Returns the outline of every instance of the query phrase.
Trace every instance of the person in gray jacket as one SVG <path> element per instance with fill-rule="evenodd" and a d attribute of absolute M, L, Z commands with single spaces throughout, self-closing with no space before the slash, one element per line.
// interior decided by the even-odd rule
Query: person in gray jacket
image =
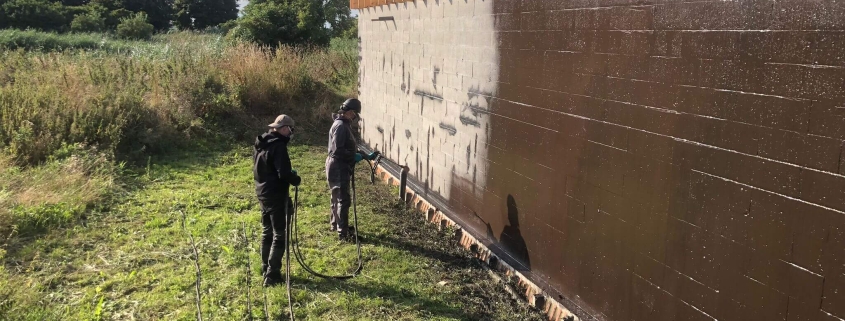
<path fill-rule="evenodd" d="M 361 111 L 361 104 L 359 100 L 353 98 L 345 101 L 341 106 L 338 112 L 333 116 L 334 122 L 329 132 L 328 151 L 328 156 L 326 160 L 326 172 L 328 184 L 331 191 L 331 203 L 330 230 L 337 232 L 341 241 L 353 241 L 354 227 L 349 226 L 348 221 L 349 208 L 351 204 L 350 187 L 350 181 L 355 164 L 364 159 L 375 159 L 377 152 L 365 155 L 357 151 L 357 143 L 352 130 L 351 123 L 358 120 L 358 115 Z"/>

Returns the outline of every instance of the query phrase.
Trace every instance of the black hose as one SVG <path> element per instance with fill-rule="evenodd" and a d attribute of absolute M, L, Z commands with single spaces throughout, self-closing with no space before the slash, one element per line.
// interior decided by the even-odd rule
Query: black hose
<path fill-rule="evenodd" d="M 248 320 L 251 321 L 253 320 L 252 312 L 251 289 L 251 268 L 249 250 L 250 252 L 250 247 L 249 238 L 245 222 L 242 222 L 244 241 L 244 246 L 246 254 L 246 275 L 247 297 L 247 306 Z"/>
<path fill-rule="evenodd" d="M 334 279 L 343 280 L 353 278 L 362 271 L 363 267 L 362 250 L 358 233 L 357 202 L 355 182 L 354 171 L 351 178 L 352 190 L 354 227 L 355 239 L 357 250 L 357 268 L 351 274 L 345 275 L 338 275 L 336 276 L 323 274 L 316 271 L 306 263 L 299 247 L 297 216 L 298 212 L 297 208 L 298 202 L 298 187 L 295 187 L 295 191 L 294 212 L 292 216 L 292 230 L 293 240 L 292 248 L 297 261 L 306 271 L 315 276 L 328 279 Z"/>
<path fill-rule="evenodd" d="M 295 321 L 290 276 L 291 269 L 290 260 L 290 241 L 292 217 L 296 212 L 297 202 L 294 202 L 294 210 L 293 215 L 284 215 L 286 219 L 285 240 L 285 249 L 286 269 L 285 274 L 290 320 Z M 266 293 L 266 287 L 263 291 L 264 297 L 264 309 L 267 320 L 270 320 L 269 312 Z M 298 187 L 296 187 L 296 195 L 294 198 L 298 200 Z"/>
<path fill-rule="evenodd" d="M 292 301 L 291 287 L 290 276 L 291 269 L 290 260 L 290 249 L 291 219 L 292 215 L 286 215 L 286 237 L 285 241 L 286 247 L 285 251 L 286 263 L 286 283 L 288 300 L 290 320 L 295 321 L 293 306 Z M 296 203 L 294 203 L 294 214 L 296 211 Z M 296 188 L 297 197 L 298 199 L 298 186 Z"/>
<path fill-rule="evenodd" d="M 264 305 L 265 319 L 268 321 L 270 321 L 271 320 L 269 312 L 267 297 L 266 291 L 266 287 L 263 287 L 262 289 Z"/>
<path fill-rule="evenodd" d="M 309 265 L 305 263 L 304 257 L 301 253 L 299 246 L 297 228 L 298 198 L 299 190 L 297 185 L 295 189 L 293 212 L 287 219 L 286 240 L 286 282 L 290 320 L 295 321 L 293 306 L 293 302 L 291 290 L 290 275 L 291 264 L 290 263 L 290 253 L 292 248 L 297 261 L 306 271 L 318 277 L 329 279 L 334 279 L 343 280 L 353 278 L 362 271 L 363 267 L 362 251 L 358 233 L 357 206 L 357 202 L 354 172 L 353 170 L 351 181 L 352 186 L 353 207 L 354 229 L 357 252 L 357 268 L 352 274 L 335 276 L 322 274 L 313 270 Z M 265 311 L 267 311 L 266 296 L 265 292 Z M 293 236 L 293 242 L 291 242 L 291 233 Z M 372 173 L 374 178 L 374 169 Z"/>

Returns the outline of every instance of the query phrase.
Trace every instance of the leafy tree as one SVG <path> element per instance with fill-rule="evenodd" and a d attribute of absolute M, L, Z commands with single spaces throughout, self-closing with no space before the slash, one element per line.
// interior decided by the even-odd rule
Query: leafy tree
<path fill-rule="evenodd" d="M 326 17 L 324 8 L 321 1 L 303 0 L 259 0 L 252 1 L 246 6 L 244 16 L 240 19 L 237 27 L 231 31 L 232 36 L 265 45 L 274 46 L 281 44 L 306 44 L 327 45 L 330 39 L 330 31 L 326 26 Z"/>
<path fill-rule="evenodd" d="M 0 0 L 0 29 L 4 29 L 9 27 L 9 19 L 6 14 L 4 9 L 3 6 L 5 0 Z"/>
<path fill-rule="evenodd" d="M 62 31 L 67 25 L 67 21 L 65 15 L 65 10 L 61 3 L 57 2 L 51 2 L 47 0 L 8 0 L 0 6 L 0 11 L 3 11 L 3 20 L 7 27 L 22 29 L 31 28 L 48 31 Z"/>
<path fill-rule="evenodd" d="M 89 0 L 61 0 L 62 5 L 67 6 L 83 6 L 89 3 L 91 1 Z"/>
<path fill-rule="evenodd" d="M 69 22 L 72 22 L 75 18 L 76 16 L 89 13 L 91 10 L 87 7 L 89 6 L 63 6 L 63 12 L 65 16 L 65 20 Z"/>
<path fill-rule="evenodd" d="M 121 19 L 127 18 L 133 13 L 123 7 L 122 0 L 90 0 L 89 4 L 86 6 L 89 11 L 97 11 L 105 20 L 105 27 L 109 30 L 114 30 L 121 21 Z"/>
<path fill-rule="evenodd" d="M 201 1 L 198 1 L 200 5 L 194 13 L 194 27 L 197 29 L 204 29 L 209 27 L 216 26 L 231 20 L 237 19 L 238 15 L 238 8 L 236 0 L 205 0 Z"/>
<path fill-rule="evenodd" d="M 344 37 L 348 30 L 354 27 L 356 29 L 355 36 L 357 38 L 357 18 L 351 17 L 351 11 L 348 0 L 324 0 L 324 7 L 326 19 L 331 28 L 331 33 L 332 37 Z"/>
<path fill-rule="evenodd" d="M 105 20 L 98 11 L 93 11 L 85 14 L 81 14 L 76 16 L 71 23 L 71 30 L 75 32 L 99 32 L 105 30 Z"/>
<path fill-rule="evenodd" d="M 152 24 L 155 28 L 155 30 L 165 30 L 170 28 L 174 13 L 174 0 L 123 0 L 123 8 L 132 12 L 145 12 L 148 16 L 148 22 Z"/>
<path fill-rule="evenodd" d="M 187 30 L 193 28 L 193 20 L 190 13 L 192 4 L 195 0 L 175 0 L 174 5 L 174 25 L 178 28 L 182 30 Z"/>
<path fill-rule="evenodd" d="M 154 26 L 147 21 L 148 17 L 146 13 L 142 12 L 131 14 L 130 17 L 121 19 L 121 23 L 117 27 L 117 35 L 122 38 L 129 39 L 137 39 L 146 40 L 152 37 L 154 30 Z"/>
<path fill-rule="evenodd" d="M 238 11 L 237 0 L 176 0 L 175 6 L 176 14 L 176 25 L 181 29 L 204 29 L 216 26 L 238 18 Z"/>
<path fill-rule="evenodd" d="M 343 30 L 339 36 L 339 37 L 347 39 L 356 39 L 358 36 L 358 19 L 359 18 L 355 17 L 350 24 L 350 25 L 347 29 Z"/>

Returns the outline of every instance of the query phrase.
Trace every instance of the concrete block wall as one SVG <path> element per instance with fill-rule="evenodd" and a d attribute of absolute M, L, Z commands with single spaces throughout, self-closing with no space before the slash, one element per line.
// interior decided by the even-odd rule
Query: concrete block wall
<path fill-rule="evenodd" d="M 432 1 L 406 2 L 362 9 L 359 26 L 361 38 L 360 95 L 365 104 L 362 133 L 365 141 L 399 163 L 410 167 L 412 175 L 427 183 L 432 191 L 449 197 L 453 174 L 470 182 L 474 176 L 482 187 L 485 182 L 477 180 L 486 177 L 485 144 L 489 127 L 488 116 L 476 110 L 487 110 L 498 77 L 495 33 L 493 29 L 492 0 L 448 3 Z"/>
<path fill-rule="evenodd" d="M 365 142 L 411 170 L 411 175 L 426 186 L 427 192 L 443 198 L 493 248 L 498 248 L 546 290 L 566 298 L 585 312 L 584 320 L 845 320 L 845 49 L 845 2 L 829 0 L 666 1 L 592 0 L 531 1 L 507 0 L 419 0 L 360 8 L 359 28 L 361 43 L 360 97 L 364 105 L 362 134 Z"/>

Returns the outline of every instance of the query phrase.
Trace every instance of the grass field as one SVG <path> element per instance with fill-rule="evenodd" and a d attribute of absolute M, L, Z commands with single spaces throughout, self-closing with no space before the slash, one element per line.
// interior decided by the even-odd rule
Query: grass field
<path fill-rule="evenodd" d="M 250 148 L 245 144 L 209 142 L 175 154 L 153 159 L 147 168 L 134 172 L 124 195 L 107 211 L 90 215 L 85 222 L 35 237 L 18 239 L 7 247 L 5 275 L 0 288 L 0 319 L 14 320 L 188 320 L 196 318 L 194 258 L 187 231 L 195 238 L 202 274 L 202 308 L 204 320 L 226 320 L 265 319 L 258 248 L 260 217 L 252 186 Z M 297 320 L 542 320 L 541 314 L 523 307 L 504 292 L 469 255 L 444 232 L 423 223 L 422 216 L 404 209 L 390 186 L 368 184 L 369 168 L 358 166 L 358 209 L 365 265 L 362 275 L 347 281 L 322 280 L 311 276 L 294 263 L 292 275 Z M 327 231 L 328 195 L 323 171 L 325 152 L 322 146 L 298 145 L 291 148 L 295 167 L 303 176 L 300 199 L 301 246 L 307 261 L 318 270 L 340 275 L 354 269 L 355 246 L 338 242 L 335 235 Z M 284 286 L 266 290 L 271 319 L 287 319 L 287 304 Z M 181 229 L 182 212 L 186 217 L 186 230 Z M 243 225 L 250 231 L 244 239 Z M 251 264 L 251 271 L 247 271 L 247 259 Z"/>

